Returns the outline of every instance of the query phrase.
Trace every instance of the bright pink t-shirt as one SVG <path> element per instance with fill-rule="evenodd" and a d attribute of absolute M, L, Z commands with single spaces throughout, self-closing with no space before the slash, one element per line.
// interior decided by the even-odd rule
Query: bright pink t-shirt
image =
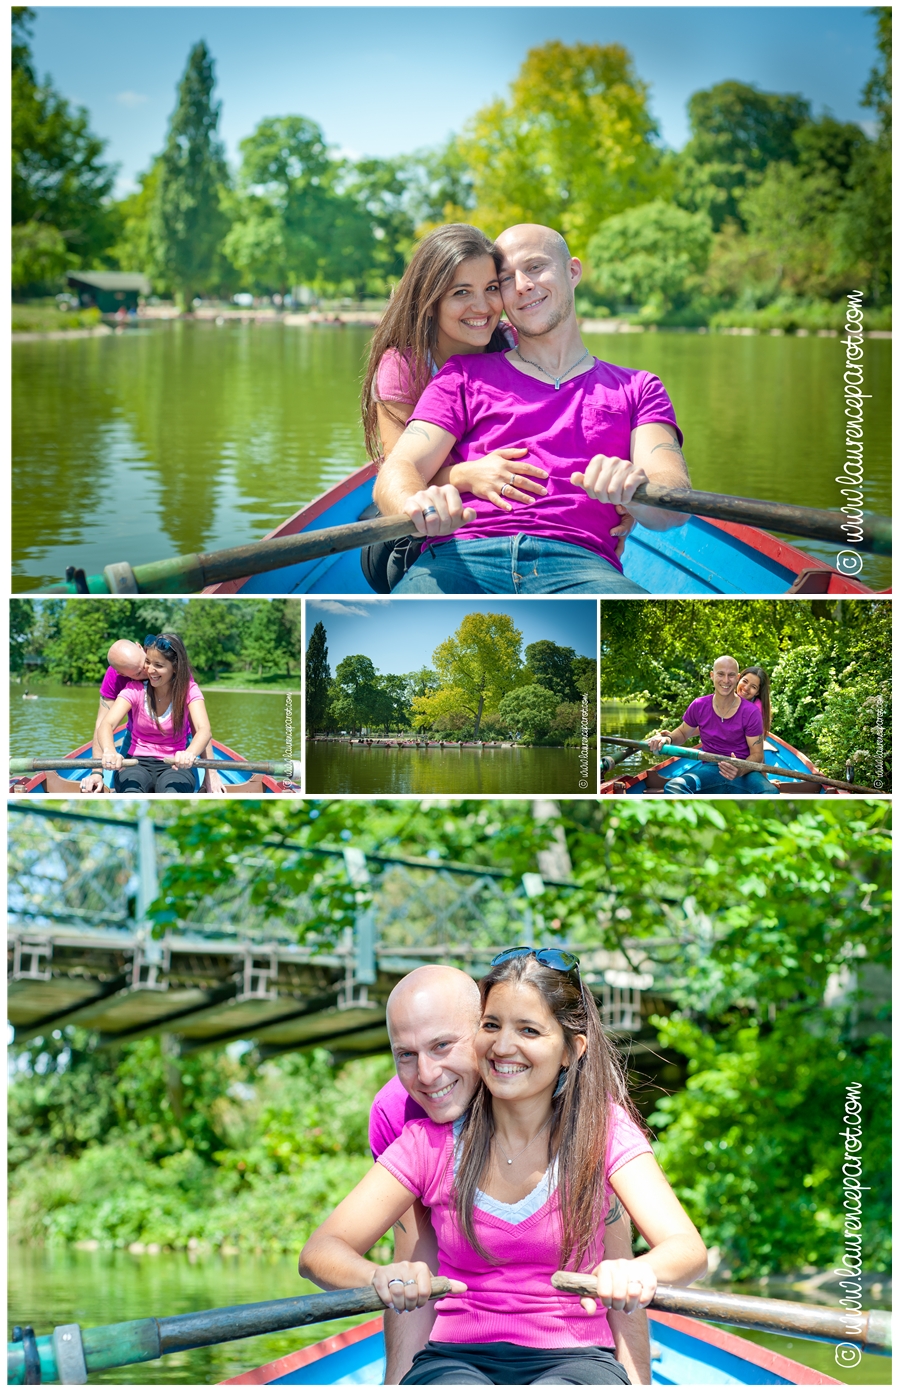
<path fill-rule="evenodd" d="M 620 518 L 614 506 L 590 499 L 583 489 L 568 481 L 572 471 L 582 471 L 595 454 L 630 458 L 631 432 L 640 425 L 662 422 L 673 426 L 682 440 L 672 404 L 660 380 L 650 373 L 595 360 L 593 368 L 555 388 L 553 382 L 537 380 L 516 369 L 503 353 L 451 358 L 424 391 L 411 416 L 443 428 L 456 438 L 455 456 L 461 460 L 484 457 L 495 449 L 528 447 L 527 461 L 548 470 L 547 494 L 526 505 L 512 502 L 512 511 L 503 512 L 488 501 L 465 493 L 465 504 L 476 511 L 476 518 L 456 534 L 459 540 L 508 536 L 523 532 L 581 546 L 601 556 L 620 571 L 622 567 L 615 553 L 616 539 L 609 534 Z M 431 544 L 439 544 L 450 537 L 438 537 Z"/>
<path fill-rule="evenodd" d="M 426 1112 L 407 1092 L 395 1075 L 377 1094 L 371 1107 L 369 1125 L 369 1145 L 374 1158 L 378 1159 L 384 1151 L 401 1133 L 406 1125 L 413 1120 L 427 1117 Z"/>
<path fill-rule="evenodd" d="M 468 1292 L 441 1298 L 432 1335 L 434 1340 L 454 1343 L 507 1341 L 526 1347 L 614 1346 L 604 1309 L 589 1317 L 575 1297 L 555 1292 L 549 1280 L 558 1267 L 562 1232 L 555 1192 L 535 1212 L 516 1224 L 476 1207 L 474 1220 L 478 1235 L 495 1262 L 484 1261 L 461 1235 L 453 1209 L 454 1127 L 425 1119 L 411 1122 L 377 1160 L 430 1210 L 438 1245 L 438 1273 L 466 1283 Z M 621 1108 L 613 1105 L 607 1153 L 607 1178 L 636 1156 L 652 1151 L 646 1139 Z M 594 1268 L 603 1257 L 603 1226 L 601 1214 L 597 1239 L 582 1261 L 581 1269 Z"/>
<path fill-rule="evenodd" d="M 713 707 L 714 695 L 706 695 L 693 700 L 683 715 L 683 722 L 693 728 L 699 728 L 702 749 L 708 752 L 746 759 L 749 749 L 749 744 L 763 736 L 763 718 L 759 706 L 742 699 L 736 713 L 728 719 L 721 719 Z"/>
<path fill-rule="evenodd" d="M 171 707 L 163 714 L 158 725 L 149 709 L 146 682 L 127 682 L 119 693 L 131 705 L 131 726 L 132 732 L 130 756 L 157 757 L 170 757 L 185 748 L 190 740 L 191 727 L 188 716 L 188 707 L 194 700 L 203 700 L 203 695 L 193 678 L 190 679 L 185 705 L 184 724 L 181 730 L 174 731 Z"/>

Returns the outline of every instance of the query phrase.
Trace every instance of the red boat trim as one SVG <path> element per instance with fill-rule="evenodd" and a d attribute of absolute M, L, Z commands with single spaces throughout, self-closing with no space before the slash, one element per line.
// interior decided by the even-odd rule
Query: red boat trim
<path fill-rule="evenodd" d="M 695 1339 L 717 1347 L 741 1359 L 782 1377 L 792 1384 L 840 1384 L 844 1383 L 749 1341 L 719 1328 L 687 1317 L 648 1309 L 648 1318 L 652 1321 L 658 1321 Z"/>
<path fill-rule="evenodd" d="M 324 492 L 262 538 L 266 540 L 301 532 L 332 506 L 374 476 L 377 470 L 374 464 L 370 463 L 354 471 L 347 477 Z M 219 583 L 205 588 L 202 593 L 237 594 L 246 582 L 246 577 Z"/>
<path fill-rule="evenodd" d="M 383 1331 L 383 1317 L 379 1317 L 280 1358 L 270 1363 L 219 1383 L 223 1385 L 260 1385 L 267 1384 L 302 1367 Z"/>
<path fill-rule="evenodd" d="M 873 594 L 873 590 L 859 581 L 842 575 L 831 566 L 758 528 L 702 517 L 704 523 L 722 530 L 746 544 L 752 549 L 797 574 L 804 569 L 816 569 L 828 571 L 832 577 L 828 588 L 828 593 L 850 593 Z"/>

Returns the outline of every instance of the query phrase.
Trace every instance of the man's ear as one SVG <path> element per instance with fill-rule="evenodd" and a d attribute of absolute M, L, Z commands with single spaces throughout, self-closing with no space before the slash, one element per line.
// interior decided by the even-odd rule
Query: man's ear
<path fill-rule="evenodd" d="M 573 289 L 579 284 L 583 276 L 583 267 L 581 262 L 577 257 L 572 257 L 569 263 L 569 270 L 570 278 Z"/>

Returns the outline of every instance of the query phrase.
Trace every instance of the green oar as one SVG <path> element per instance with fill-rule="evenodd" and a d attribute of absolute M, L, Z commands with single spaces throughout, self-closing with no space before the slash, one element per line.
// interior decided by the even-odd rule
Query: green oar
<path fill-rule="evenodd" d="M 376 543 L 417 534 L 407 516 L 394 516 L 273 538 L 215 552 L 185 555 L 133 567 L 125 561 L 106 566 L 100 575 L 89 576 L 70 566 L 64 584 L 41 589 L 40 593 L 134 594 L 139 593 L 192 593 L 225 581 L 240 579 Z M 641 504 L 829 541 L 847 547 L 846 518 L 840 513 L 698 491 L 670 489 L 651 483 L 638 487 L 632 500 Z M 856 549 L 891 554 L 891 520 L 872 514 L 863 521 L 863 540 L 853 543 Z"/>
<path fill-rule="evenodd" d="M 613 754 L 609 754 L 601 757 L 600 762 L 600 773 L 610 772 L 616 765 L 624 761 L 633 754 L 631 747 L 623 747 Z"/>
<path fill-rule="evenodd" d="M 227 770 L 262 774 L 294 780 L 299 779 L 301 770 L 301 761 L 287 759 L 264 761 L 235 761 L 212 759 L 198 759 L 192 764 L 192 768 L 222 771 Z M 10 758 L 10 775 L 16 775 L 53 770 L 65 771 L 72 770 L 103 770 L 102 760 L 95 758 L 48 757 L 44 758 Z M 122 764 L 126 767 L 138 765 L 138 758 L 126 758 Z M 160 760 L 174 767 L 176 761 L 169 756 Z"/>
<path fill-rule="evenodd" d="M 664 744 L 657 750 L 651 749 L 647 741 L 630 740 L 602 734 L 601 741 L 624 745 L 632 749 L 642 749 L 655 753 L 713 763 L 724 762 L 733 762 L 746 772 L 755 771 L 795 780 L 809 781 L 826 786 L 833 786 L 860 795 L 884 795 L 878 790 L 809 771 L 795 771 L 781 767 L 725 755 L 719 755 L 679 745 Z"/>
<path fill-rule="evenodd" d="M 891 1314 L 879 1309 L 852 1315 L 857 1330 L 848 1331 L 848 1315 L 840 1309 L 744 1295 L 739 1295 L 700 1288 L 680 1288 L 660 1285 L 649 1307 L 659 1310 L 762 1331 L 786 1334 L 832 1343 L 851 1343 L 868 1353 L 891 1355 Z M 562 1292 L 580 1296 L 597 1297 L 597 1278 L 589 1274 L 560 1271 L 552 1276 L 552 1285 Z"/>

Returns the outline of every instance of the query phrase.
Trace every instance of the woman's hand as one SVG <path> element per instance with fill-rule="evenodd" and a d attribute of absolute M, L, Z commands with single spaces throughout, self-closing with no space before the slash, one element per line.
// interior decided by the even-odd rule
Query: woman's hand
<path fill-rule="evenodd" d="M 180 750 L 173 755 L 173 764 L 176 768 L 183 769 L 187 769 L 192 768 L 196 760 L 197 755 L 190 751 L 190 747 Z"/>
<path fill-rule="evenodd" d="M 609 1309 L 630 1313 L 651 1303 L 657 1288 L 657 1275 L 651 1264 L 638 1259 L 603 1260 L 592 1272 L 597 1277 L 597 1298 L 581 1297 L 581 1305 L 588 1314 L 596 1313 L 598 1303 Z"/>
<path fill-rule="evenodd" d="M 547 496 L 547 488 L 538 480 L 549 478 L 548 472 L 536 465 L 518 462 L 529 452 L 527 448 L 510 448 L 495 451 L 481 459 L 470 459 L 449 468 L 449 481 L 458 489 L 488 500 L 501 510 L 511 511 L 513 502 L 529 505 L 538 497 Z"/>
<path fill-rule="evenodd" d="M 620 560 L 624 549 L 626 540 L 629 533 L 637 523 L 635 518 L 624 506 L 618 505 L 616 509 L 620 517 L 620 521 L 610 532 L 611 536 L 616 537 L 615 554 Z"/>
<path fill-rule="evenodd" d="M 426 1304 L 430 1298 L 432 1283 L 432 1273 L 426 1262 L 399 1261 L 379 1268 L 372 1279 L 372 1284 L 385 1306 L 398 1312 L 411 1311 Z M 457 1281 L 451 1281 L 451 1292 L 465 1292 L 467 1286 Z"/>
<path fill-rule="evenodd" d="M 118 771 L 124 766 L 124 759 L 123 755 L 114 750 L 110 751 L 104 750 L 101 755 L 103 768 L 107 770 Z"/>

